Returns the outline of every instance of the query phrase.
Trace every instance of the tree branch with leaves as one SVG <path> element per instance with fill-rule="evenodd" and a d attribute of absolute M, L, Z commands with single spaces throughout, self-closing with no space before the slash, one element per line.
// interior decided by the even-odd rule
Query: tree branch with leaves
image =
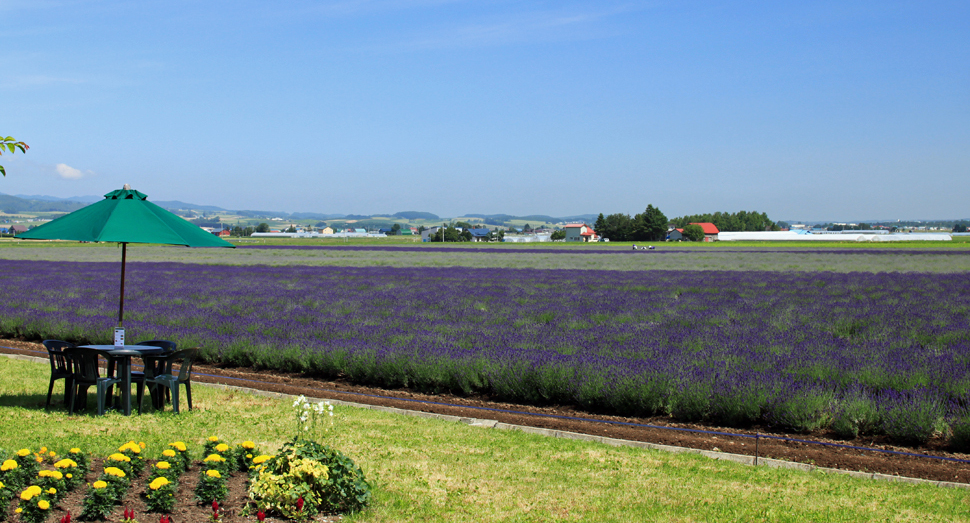
<path fill-rule="evenodd" d="M 30 148 L 27 144 L 21 141 L 17 142 L 15 138 L 8 136 L 4 138 L 0 138 L 0 154 L 1 156 L 6 148 L 12 155 L 18 148 L 23 154 Z M 0 164 L 0 173 L 5 177 L 6 173 L 4 167 Z"/>

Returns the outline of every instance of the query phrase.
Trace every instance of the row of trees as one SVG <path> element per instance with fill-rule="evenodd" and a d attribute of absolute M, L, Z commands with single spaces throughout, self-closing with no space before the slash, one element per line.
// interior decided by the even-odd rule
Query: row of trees
<path fill-rule="evenodd" d="M 600 213 L 594 225 L 594 229 L 599 236 L 614 241 L 660 241 L 665 238 L 668 228 L 668 219 L 658 208 L 648 205 L 644 212 L 631 217 L 630 215 L 619 213 L 606 216 Z"/>
<path fill-rule="evenodd" d="M 440 228 L 434 233 L 428 236 L 430 242 L 467 242 L 472 241 L 472 234 L 468 229 L 475 228 L 464 222 L 457 222 L 459 223 Z M 482 239 L 484 241 L 503 241 L 505 233 L 504 230 L 493 230 L 489 232 L 488 236 Z M 459 227 L 464 230 L 458 231 Z"/>
<path fill-rule="evenodd" d="M 732 232 L 759 231 L 776 231 L 781 229 L 775 222 L 771 221 L 765 213 L 741 211 L 736 213 L 718 212 L 711 214 L 688 215 L 672 219 L 671 224 L 678 228 L 684 228 L 691 223 L 713 223 L 719 231 Z"/>

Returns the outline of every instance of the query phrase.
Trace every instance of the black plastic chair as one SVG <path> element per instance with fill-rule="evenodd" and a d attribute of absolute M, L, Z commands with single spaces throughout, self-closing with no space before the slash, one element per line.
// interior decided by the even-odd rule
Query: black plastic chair
<path fill-rule="evenodd" d="M 192 366 L 199 353 L 199 348 L 179 350 L 171 354 L 158 356 L 150 355 L 145 355 L 146 365 L 158 365 L 154 368 L 163 368 L 164 372 L 153 377 L 146 377 L 145 383 L 150 387 L 152 398 L 160 398 L 163 391 L 158 388 L 163 387 L 170 392 L 174 412 L 179 414 L 179 385 L 185 386 L 189 410 L 192 410 L 191 379 Z M 179 365 L 178 374 L 174 374 L 174 368 L 175 364 Z"/>
<path fill-rule="evenodd" d="M 143 357 L 143 361 L 144 371 L 131 371 L 131 377 L 132 383 L 141 383 L 143 386 L 147 377 L 152 377 L 163 374 L 165 370 L 163 365 L 151 365 L 159 360 L 150 361 Z M 148 340 L 137 342 L 136 345 L 158 347 L 163 350 L 162 354 L 165 355 L 176 352 L 177 346 L 176 342 L 165 340 Z M 164 397 L 157 397 L 152 393 L 153 406 L 157 409 L 161 409 L 164 402 L 169 396 L 167 389 Z M 139 407 L 142 405 L 139 400 Z"/>
<path fill-rule="evenodd" d="M 73 371 L 73 385 L 70 392 L 68 401 L 69 405 L 69 413 L 73 414 L 79 397 L 86 397 L 88 388 L 92 386 L 96 386 L 97 396 L 97 409 L 98 415 L 103 415 L 106 410 L 106 401 L 109 396 L 108 392 L 111 387 L 122 382 L 121 378 L 100 375 L 99 363 L 101 352 L 93 349 L 74 347 L 63 350 L 71 362 Z"/>
<path fill-rule="evenodd" d="M 73 371 L 70 361 L 62 350 L 75 347 L 72 343 L 60 340 L 44 340 L 43 343 L 48 352 L 51 368 L 51 373 L 47 398 L 45 409 L 49 409 L 51 403 L 52 393 L 55 381 L 61 379 L 65 380 L 64 398 L 65 406 L 67 406 L 69 391 L 73 386 Z"/>

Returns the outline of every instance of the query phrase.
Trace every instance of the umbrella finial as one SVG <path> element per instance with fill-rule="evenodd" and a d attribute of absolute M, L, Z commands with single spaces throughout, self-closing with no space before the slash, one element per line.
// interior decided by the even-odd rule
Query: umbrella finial
<path fill-rule="evenodd" d="M 131 190 L 131 186 L 129 184 L 125 184 L 124 183 L 123 190 Z"/>

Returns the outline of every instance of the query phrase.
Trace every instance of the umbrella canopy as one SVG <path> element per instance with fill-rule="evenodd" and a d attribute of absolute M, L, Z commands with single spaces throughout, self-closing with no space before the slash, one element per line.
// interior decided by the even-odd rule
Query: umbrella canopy
<path fill-rule="evenodd" d="M 19 238 L 28 239 L 68 240 L 96 242 L 147 243 L 182 245 L 193 247 L 235 247 L 233 245 L 147 200 L 147 195 L 127 188 L 106 193 L 105 199 L 18 235 Z"/>
<path fill-rule="evenodd" d="M 235 247 L 234 245 L 210 233 L 174 214 L 148 201 L 146 195 L 125 185 L 123 189 L 106 194 L 105 199 L 30 230 L 17 236 L 24 239 L 69 240 L 93 242 L 117 242 L 122 244 L 121 288 L 119 306 L 119 326 L 123 321 L 125 268 L 127 243 L 151 243 L 200 247 Z"/>

